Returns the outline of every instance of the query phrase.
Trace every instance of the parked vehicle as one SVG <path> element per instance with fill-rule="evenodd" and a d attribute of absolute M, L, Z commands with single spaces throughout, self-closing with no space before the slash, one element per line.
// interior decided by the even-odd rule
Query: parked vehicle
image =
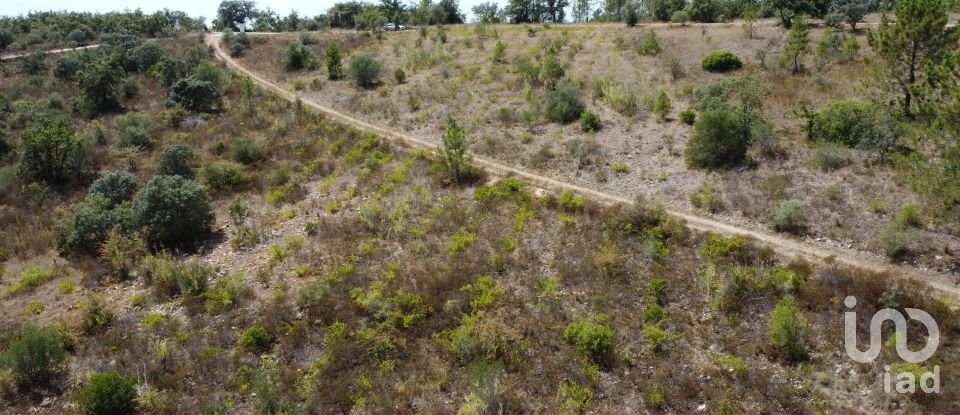
<path fill-rule="evenodd" d="M 388 23 L 383 26 L 383 30 L 386 31 L 402 31 L 407 29 L 404 25 L 397 25 L 393 23 Z"/>

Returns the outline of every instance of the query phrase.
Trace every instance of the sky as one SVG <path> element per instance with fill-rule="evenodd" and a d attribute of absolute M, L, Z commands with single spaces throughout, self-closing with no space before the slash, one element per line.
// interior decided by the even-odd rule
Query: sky
<path fill-rule="evenodd" d="M 11 16 L 25 14 L 31 11 L 66 10 L 73 11 L 106 12 L 140 8 L 145 12 L 151 12 L 165 8 L 173 10 L 182 10 L 193 16 L 205 16 L 208 26 L 215 16 L 220 0 L 175 0 L 153 1 L 95 0 L 80 1 L 58 0 L 35 0 L 25 1 L 9 0 L 0 5 L 0 15 Z M 339 0 L 303 1 L 288 0 L 272 0 L 268 1 L 256 1 L 257 7 L 261 9 L 269 8 L 284 17 L 292 10 L 297 10 L 301 16 L 313 16 L 323 13 L 330 7 Z M 471 14 L 470 10 L 474 5 L 488 0 L 460 0 L 460 10 L 467 15 L 469 20 Z M 373 3 L 379 3 L 379 1 L 367 0 Z M 506 0 L 500 0 L 501 7 Z"/>

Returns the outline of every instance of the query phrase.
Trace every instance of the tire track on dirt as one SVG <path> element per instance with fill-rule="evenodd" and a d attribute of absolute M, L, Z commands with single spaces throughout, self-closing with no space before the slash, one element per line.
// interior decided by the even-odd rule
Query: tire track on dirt
<path fill-rule="evenodd" d="M 741 227 L 683 210 L 666 208 L 668 214 L 686 221 L 688 227 L 700 231 L 730 235 L 737 234 L 753 238 L 771 247 L 781 255 L 819 261 L 831 259 L 840 264 L 877 272 L 886 272 L 900 278 L 918 281 L 960 300 L 960 290 L 954 277 L 942 273 L 889 263 L 885 258 L 870 253 L 815 244 L 765 232 Z M 377 134 L 389 140 L 402 143 L 410 147 L 434 150 L 439 144 L 425 138 L 402 133 L 364 121 L 318 102 L 303 98 L 243 66 L 221 48 L 221 33 L 206 36 L 205 42 L 213 47 L 216 56 L 236 71 L 250 78 L 260 86 L 290 101 L 300 101 L 336 121 Z M 485 157 L 474 155 L 474 163 L 492 175 L 502 177 L 513 176 L 524 180 L 534 186 L 556 192 L 567 190 L 605 205 L 634 203 L 634 199 L 558 180 L 522 169 L 509 166 Z"/>

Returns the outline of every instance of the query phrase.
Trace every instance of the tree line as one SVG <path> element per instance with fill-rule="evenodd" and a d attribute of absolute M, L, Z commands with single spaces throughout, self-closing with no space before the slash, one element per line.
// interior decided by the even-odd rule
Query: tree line
<path fill-rule="evenodd" d="M 60 46 L 81 46 L 98 41 L 103 34 L 123 33 L 159 37 L 167 36 L 177 32 L 191 32 L 207 30 L 203 17 L 190 17 L 186 12 L 164 9 L 148 14 L 137 9 L 133 11 L 101 13 L 55 11 L 33 12 L 19 16 L 0 16 L 0 50 L 23 50 L 29 48 L 46 48 Z"/>

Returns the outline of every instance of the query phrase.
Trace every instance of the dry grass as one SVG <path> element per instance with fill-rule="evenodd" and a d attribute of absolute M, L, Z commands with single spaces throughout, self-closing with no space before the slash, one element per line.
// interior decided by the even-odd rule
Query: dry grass
<path fill-rule="evenodd" d="M 194 129 L 156 128 L 157 147 L 142 154 L 138 174 L 142 180 L 152 175 L 154 154 L 168 142 L 188 142 L 199 156 L 197 165 L 229 158 L 229 152 L 216 154 L 217 145 L 242 137 L 255 138 L 267 156 L 248 170 L 254 182 L 243 191 L 227 190 L 215 195 L 218 234 L 199 252 L 174 258 L 216 269 L 206 292 L 225 294 L 216 288 L 226 275 L 239 273 L 244 289 L 228 306 L 211 309 L 202 306 L 220 295 L 166 297 L 151 295 L 159 280 L 140 269 L 129 282 L 112 282 L 92 257 L 56 258 L 59 274 L 33 291 L 0 300 L 3 310 L 23 310 L 30 300 L 47 305 L 41 316 L 5 314 L 0 326 L 8 334 L 24 321 L 65 322 L 71 343 L 70 374 L 59 386 L 63 393 L 40 412 L 66 412 L 87 372 L 110 369 L 132 376 L 144 385 L 139 409 L 147 413 L 197 413 L 223 404 L 227 412 L 252 413 L 274 386 L 278 398 L 309 413 L 454 413 L 471 392 L 487 398 L 508 413 L 556 413 L 559 409 L 564 381 L 592 390 L 590 410 L 596 413 L 636 413 L 654 410 L 647 399 L 655 383 L 664 389 L 667 412 L 690 413 L 703 403 L 712 411 L 725 406 L 751 413 L 800 413 L 822 404 L 834 412 L 936 412 L 940 403 L 901 397 L 878 399 L 877 367 L 856 365 L 845 358 L 839 326 L 844 295 L 860 297 L 864 314 L 875 311 L 890 279 L 824 264 L 793 263 L 751 245 L 716 262 L 747 267 L 782 265 L 799 275 L 798 302 L 810 322 L 812 359 L 799 366 L 781 361 L 764 340 L 770 311 L 782 293 L 762 288 L 745 297 L 737 313 L 720 312 L 702 285 L 711 261 L 699 250 L 706 237 L 659 217 L 654 210 L 583 205 L 527 187 L 516 192 L 492 182 L 465 187 L 448 186 L 435 172 L 428 155 L 403 149 L 307 112 L 296 115 L 294 105 L 258 91 L 256 117 L 241 111 L 239 79 L 232 80 L 226 94 L 228 110 L 208 117 Z M 562 339 L 564 326 L 582 317 L 595 319 L 615 329 L 615 355 L 603 369 L 592 367 Z M 656 276 L 667 281 L 662 327 L 670 336 L 664 352 L 652 353 L 643 337 L 643 312 L 654 303 L 646 294 Z M 50 236 L 37 238 L 33 248 L 10 252 L 0 284 L 2 291 L 25 266 L 54 264 Z M 955 333 L 956 314 L 918 286 L 908 285 L 903 305 L 920 307 L 934 314 L 944 333 Z M 955 340 L 947 334 L 936 358 L 945 378 L 940 402 L 956 401 L 955 374 L 960 368 Z M 242 225 L 255 228 L 261 239 L 237 249 L 227 209 L 234 197 L 243 200 L 253 213 Z M 21 194 L 5 193 L 9 223 L 48 229 L 56 213 L 30 223 L 32 205 Z M 78 302 L 95 292 L 115 318 L 103 330 L 80 331 L 85 312 Z M 236 346 L 241 332 L 254 324 L 264 327 L 276 341 L 262 356 Z M 299 196 L 275 204 L 268 199 L 282 165 L 301 178 Z M 490 360 L 461 361 L 451 345 L 455 333 L 468 333 Z M 144 81 L 144 95 L 134 105 L 158 120 L 162 88 Z M 82 181 L 45 205 L 50 212 L 80 198 L 88 184 Z M 483 275 L 490 276 L 497 288 L 479 303 L 467 287 Z M 94 170 L 117 168 L 129 162 L 100 147 Z M 719 352 L 743 359 L 744 375 L 732 375 L 717 362 Z M 12 403 L 14 411 L 24 412 L 38 403 L 21 396 Z M 73 293 L 60 292 L 65 279 L 80 281 Z M 450 249 L 455 237 L 465 241 L 460 249 Z M 557 139 L 537 136 L 542 144 Z M 883 364 L 895 358 L 885 352 Z"/>

